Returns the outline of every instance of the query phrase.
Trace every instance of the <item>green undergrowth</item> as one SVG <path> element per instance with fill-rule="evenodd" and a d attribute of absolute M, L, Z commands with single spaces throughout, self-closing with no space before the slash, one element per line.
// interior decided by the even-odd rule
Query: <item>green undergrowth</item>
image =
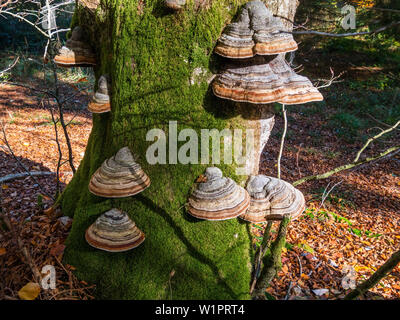
<path fill-rule="evenodd" d="M 220 61 L 212 55 L 213 47 L 225 24 L 236 11 L 238 4 L 227 1 L 212 2 L 211 9 L 196 11 L 191 1 L 188 9 L 178 13 L 169 12 L 163 6 L 163 1 L 147 1 L 141 13 L 137 15 L 138 1 L 125 2 L 122 10 L 121 1 L 101 1 L 108 10 L 106 15 L 99 14 L 95 16 L 82 9 L 77 11 L 72 24 L 88 27 L 88 40 L 95 47 L 100 64 L 95 69 L 96 78 L 105 73 L 112 75 L 112 113 L 93 116 L 93 127 L 84 157 L 76 174 L 65 191 L 60 201 L 63 213 L 75 217 L 68 241 L 64 260 L 77 268 L 76 272 L 79 278 L 97 285 L 96 298 L 105 299 L 248 299 L 252 256 L 248 224 L 236 219 L 220 222 L 200 221 L 189 216 L 184 208 L 194 182 L 207 166 L 198 164 L 151 165 L 146 162 L 146 150 L 155 141 L 146 141 L 146 133 L 152 128 L 165 130 L 167 142 L 169 138 L 169 121 L 178 121 L 178 133 L 185 128 L 191 128 L 200 134 L 200 129 L 213 128 L 220 130 L 227 128 L 242 128 L 243 117 L 235 111 L 234 104 L 217 99 L 211 93 L 207 80 L 212 70 Z M 91 195 L 88 190 L 89 179 L 105 159 L 113 155 L 123 146 L 129 146 L 151 180 L 151 186 L 140 195 L 118 200 L 109 200 Z M 84 240 L 84 231 L 101 213 L 115 206 L 127 212 L 146 235 L 146 239 L 140 247 L 125 253 L 107 253 L 91 248 Z M 240 183 L 244 183 L 244 177 L 235 175 L 235 165 L 220 164 L 223 173 Z M 205 70 L 203 76 L 191 83 L 194 68 Z M 226 11 L 229 3 L 233 12 Z M 186 143 L 182 140 L 177 147 Z"/>
<path fill-rule="evenodd" d="M 308 208 L 305 213 L 305 217 L 312 220 L 316 219 L 319 221 L 323 222 L 328 219 L 333 219 L 335 223 L 346 223 L 349 227 L 348 232 L 359 237 L 364 236 L 368 238 L 377 238 L 383 235 L 382 234 L 371 232 L 373 231 L 367 230 L 359 229 L 353 226 L 353 223 L 348 219 L 332 211 L 324 209 L 319 209 L 318 211 L 314 208 Z"/>

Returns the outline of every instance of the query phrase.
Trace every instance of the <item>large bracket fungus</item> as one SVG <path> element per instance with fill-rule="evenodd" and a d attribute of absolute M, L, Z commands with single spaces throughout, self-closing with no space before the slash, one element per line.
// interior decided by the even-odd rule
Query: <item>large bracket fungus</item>
<path fill-rule="evenodd" d="M 226 220 L 235 218 L 246 212 L 250 202 L 250 197 L 246 190 L 235 183 L 232 179 L 224 177 L 221 170 L 216 167 L 210 167 L 206 169 L 204 177 L 205 181 L 199 182 L 190 196 L 188 202 L 188 212 L 193 216 L 200 219 L 216 221 Z"/>
<path fill-rule="evenodd" d="M 124 147 L 118 151 L 116 155 L 104 161 L 100 168 L 93 174 L 89 184 L 89 190 L 95 195 L 108 198 L 121 198 L 135 195 L 145 190 L 150 184 L 150 179 L 142 169 L 140 165 L 135 161 L 133 156 L 128 147 Z"/>
<path fill-rule="evenodd" d="M 279 179 L 262 175 L 259 175 L 250 177 L 246 188 L 251 198 L 250 205 L 246 213 L 239 218 L 254 223 L 264 223 L 273 220 L 282 220 L 285 215 L 288 215 L 292 220 L 297 218 L 305 210 L 305 200 L 303 194 L 289 183 Z"/>
<path fill-rule="evenodd" d="M 232 62 L 226 65 L 224 70 L 217 76 L 213 82 L 212 86 L 214 94 L 220 98 L 232 100 L 238 102 L 246 102 L 256 104 L 266 104 L 276 102 L 284 104 L 298 104 L 324 100 L 319 91 L 314 87 L 308 78 L 297 74 L 290 68 L 284 57 L 280 55 L 268 63 L 264 57 L 257 57 L 240 61 Z"/>
<path fill-rule="evenodd" d="M 134 248 L 140 245 L 145 239 L 145 235 L 136 225 L 134 221 L 130 219 L 126 213 L 114 208 L 104 213 L 86 230 L 85 237 L 86 241 L 93 247 L 106 251 L 113 252 L 123 252 Z"/>
<path fill-rule="evenodd" d="M 279 18 L 274 17 L 272 13 L 268 10 L 262 1 L 249 1 L 243 8 L 237 22 L 233 22 L 226 27 L 215 49 L 216 53 L 224 57 L 235 59 L 251 58 L 257 55 L 275 55 L 288 52 L 295 51 L 298 47 L 291 34 L 281 32 L 284 28 Z"/>
<path fill-rule="evenodd" d="M 67 40 L 66 45 L 61 48 L 57 56 L 55 56 L 54 61 L 58 66 L 65 67 L 75 67 L 79 66 L 83 67 L 96 65 L 96 58 L 94 53 L 92 49 L 89 44 L 85 41 L 84 34 L 84 30 L 78 26 L 73 29 L 71 37 Z"/>
<path fill-rule="evenodd" d="M 94 95 L 93 96 L 88 106 L 88 110 L 93 113 L 103 113 L 111 111 L 110 102 L 110 98 L 108 88 L 108 77 L 107 75 L 103 75 L 99 78 L 98 83 L 98 89 Z"/>

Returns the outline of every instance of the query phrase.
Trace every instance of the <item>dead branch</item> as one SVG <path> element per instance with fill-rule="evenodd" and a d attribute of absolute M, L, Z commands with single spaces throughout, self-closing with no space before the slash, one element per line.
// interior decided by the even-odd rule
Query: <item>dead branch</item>
<path fill-rule="evenodd" d="M 396 124 L 386 130 L 384 130 L 378 134 L 368 140 L 362 148 L 360 149 L 355 158 L 355 159 L 352 161 L 356 163 L 359 159 L 363 151 L 367 148 L 369 144 L 376 140 L 383 135 L 392 131 L 400 125 L 400 119 Z"/>
<path fill-rule="evenodd" d="M 288 33 L 298 35 L 314 35 L 332 37 L 349 37 L 365 35 L 376 34 L 382 32 L 386 30 L 394 27 L 398 25 L 400 25 L 400 21 L 395 21 L 390 24 L 371 31 L 360 32 L 350 33 L 337 33 L 339 34 L 323 32 L 313 30 L 301 31 L 288 31 L 280 30 L 279 33 Z"/>
<path fill-rule="evenodd" d="M 56 173 L 56 181 L 57 179 L 56 186 L 56 193 L 55 197 L 56 199 L 60 191 L 60 184 L 59 177 L 60 177 L 59 173 L 61 165 L 62 157 L 62 152 L 59 140 L 58 133 L 57 124 L 59 120 L 55 120 L 53 109 L 50 106 L 50 111 L 52 120 L 54 125 L 55 136 L 58 150 L 58 155 L 59 153 L 58 159 Z"/>
<path fill-rule="evenodd" d="M 343 80 L 337 81 L 336 80 L 340 78 L 346 71 L 341 72 L 339 75 L 335 76 L 334 71 L 330 66 L 331 76 L 331 78 L 329 79 L 317 79 L 317 84 L 316 82 L 315 87 L 318 89 L 325 88 L 330 86 L 334 83 L 338 83 L 343 82 Z M 320 86 L 319 87 L 319 82 L 323 82 L 324 84 Z"/>
<path fill-rule="evenodd" d="M 322 174 L 314 175 L 306 177 L 303 178 L 294 182 L 293 181 L 293 186 L 296 186 L 308 181 L 314 180 L 318 180 L 327 178 L 339 172 L 353 168 L 372 161 L 380 159 L 397 151 L 400 151 L 400 145 L 396 146 L 388 149 L 374 157 L 370 157 L 365 159 L 361 161 L 355 162 L 341 166 L 329 171 Z"/>
<path fill-rule="evenodd" d="M 324 191 L 323 195 L 322 196 L 321 202 L 319 206 L 316 211 L 318 213 L 321 207 L 323 207 L 325 201 L 329 195 L 334 189 L 337 186 L 343 182 L 343 180 L 340 181 L 332 186 L 331 188 L 327 193 L 328 188 L 330 184 L 330 181 Z"/>
<path fill-rule="evenodd" d="M 0 77 L 2 76 L 9 71 L 16 65 L 19 60 L 20 57 L 18 56 L 7 68 L 1 71 L 0 72 Z"/>
<path fill-rule="evenodd" d="M 5 182 L 24 177 L 31 176 L 52 175 L 55 172 L 52 172 L 34 171 L 30 171 L 32 172 L 26 172 L 22 173 L 12 174 L 7 175 L 0 178 L 0 184 Z"/>

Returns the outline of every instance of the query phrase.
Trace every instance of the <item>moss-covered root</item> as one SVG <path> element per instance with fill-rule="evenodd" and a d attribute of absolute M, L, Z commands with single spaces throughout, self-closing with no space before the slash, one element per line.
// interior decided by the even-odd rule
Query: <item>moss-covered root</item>
<path fill-rule="evenodd" d="M 264 267 L 262 271 L 259 279 L 253 294 L 253 299 L 264 299 L 264 293 L 269 284 L 274 278 L 279 270 L 282 268 L 281 255 L 282 249 L 285 245 L 287 229 L 290 219 L 289 217 L 285 217 L 280 224 L 278 234 L 276 240 L 272 244 L 270 249 L 270 253 L 266 257 L 264 263 Z"/>
<path fill-rule="evenodd" d="M 344 300 L 353 300 L 366 293 L 369 289 L 373 288 L 376 284 L 390 272 L 400 263 L 400 250 L 392 255 L 370 278 L 363 282 L 359 285 L 351 292 L 345 296 Z"/>

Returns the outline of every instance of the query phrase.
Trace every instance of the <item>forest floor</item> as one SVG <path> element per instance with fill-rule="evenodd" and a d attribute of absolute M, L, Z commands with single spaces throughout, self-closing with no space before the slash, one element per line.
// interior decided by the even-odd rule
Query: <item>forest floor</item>
<path fill-rule="evenodd" d="M 287 241 L 282 257 L 283 267 L 267 290 L 270 299 L 335 299 L 343 297 L 351 280 L 361 281 L 369 276 L 400 247 L 400 153 L 349 170 L 340 172 L 327 179 L 307 182 L 298 186 L 307 199 L 307 209 L 301 217 L 290 224 Z M 381 122 L 391 123 L 399 115 L 400 96 L 397 83 L 391 82 L 392 64 L 386 63 L 383 67 L 368 63 L 368 57 L 362 56 L 352 60 L 349 52 L 346 60 L 337 52 L 333 60 L 326 59 L 324 51 L 316 51 L 314 57 L 299 54 L 296 59 L 303 67 L 310 78 L 330 77 L 329 67 L 333 67 L 336 73 L 346 70 L 343 81 L 321 91 L 326 99 L 324 103 L 288 107 L 288 131 L 282 162 L 282 179 L 292 182 L 306 176 L 325 172 L 352 161 L 366 139 L 380 132 L 378 127 L 387 129 Z M 57 289 L 39 292 L 40 299 L 92 299 L 93 286 L 76 279 L 73 274 L 74 266 L 62 265 L 63 246 L 72 222 L 60 213 L 49 211 L 56 188 L 55 175 L 37 176 L 35 182 L 29 176 L 3 183 L 0 197 L 2 209 L 11 219 L 14 231 L 0 233 L 0 298 L 16 299 L 21 288 L 35 279 L 31 271 L 49 265 L 56 265 Z M 18 161 L 12 155 L 2 139 L 0 154 L 0 177 L 24 171 L 18 163 L 19 160 L 29 171 L 55 171 L 57 167 L 58 153 L 50 112 L 41 104 L 41 99 L 37 92 L 26 88 L 2 84 L 0 88 L 0 119 L 4 127 L 9 144 Z M 66 121 L 72 120 L 68 129 L 73 149 L 74 166 L 79 167 L 92 126 L 91 114 L 85 109 L 88 101 L 88 92 L 77 95 L 65 113 Z M 283 125 L 282 115 L 277 108 L 276 123 L 264 153 L 261 170 L 264 175 L 277 176 L 276 164 Z M 398 266 L 364 297 L 370 299 L 400 299 L 400 266 Z M 375 155 L 400 141 L 400 131 L 394 131 L 368 147 L 363 157 Z M 73 175 L 68 163 L 63 165 L 60 172 L 61 187 L 65 187 Z M 76 79 L 63 82 L 62 89 L 65 94 L 75 91 L 81 80 Z M 255 246 L 263 234 L 263 225 L 253 225 Z M 63 155 L 68 154 L 60 127 L 58 127 Z M 17 239 L 21 239 L 29 255 L 22 254 Z M 32 81 L 29 85 L 36 87 L 40 85 Z M 351 61 L 349 65 L 342 61 Z"/>

